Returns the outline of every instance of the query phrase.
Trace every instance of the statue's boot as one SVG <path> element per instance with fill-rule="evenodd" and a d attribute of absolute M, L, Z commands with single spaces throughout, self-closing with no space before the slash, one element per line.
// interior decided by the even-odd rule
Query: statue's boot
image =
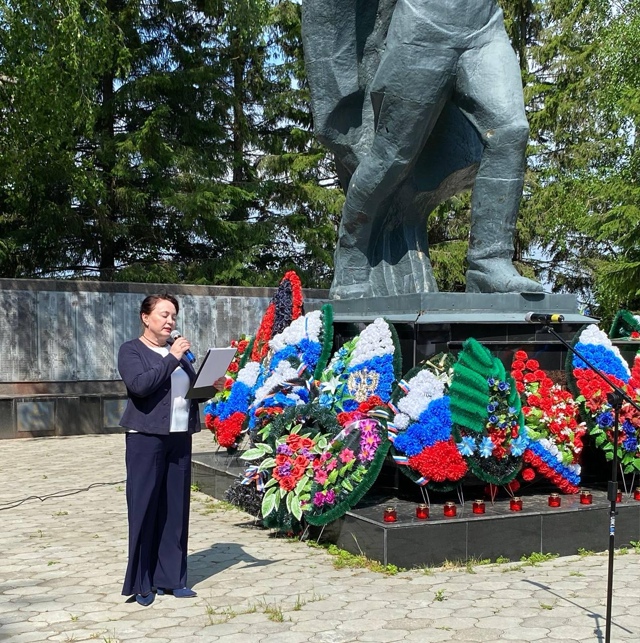
<path fill-rule="evenodd" d="M 522 189 L 522 182 L 518 180 L 507 180 L 478 177 L 473 191 L 471 228 L 468 255 L 468 269 L 466 275 L 466 292 L 501 293 L 543 292 L 543 286 L 538 282 L 520 275 L 512 263 L 514 251 L 513 241 L 515 230 L 517 211 Z"/>
<path fill-rule="evenodd" d="M 335 275 L 330 289 L 329 298 L 339 300 L 352 299 L 356 299 L 373 296 L 373 290 L 369 281 L 370 271 L 360 271 L 353 270 L 349 272 L 355 281 L 352 283 L 345 283 L 341 280 L 337 280 Z"/>
<path fill-rule="evenodd" d="M 473 268 L 468 269 L 466 275 L 466 292 L 473 293 L 539 293 L 544 291 L 543 286 L 538 282 L 520 275 L 510 260 L 500 258 L 490 259 L 485 262 L 479 261 L 473 263 Z"/>

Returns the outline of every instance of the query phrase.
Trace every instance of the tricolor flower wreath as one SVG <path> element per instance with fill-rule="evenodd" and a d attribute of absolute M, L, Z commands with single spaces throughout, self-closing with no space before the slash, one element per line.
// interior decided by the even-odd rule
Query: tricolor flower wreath
<path fill-rule="evenodd" d="M 574 354 L 570 353 L 567 360 L 569 383 L 581 405 L 582 412 L 597 447 L 602 448 L 608 460 L 613 459 L 614 410 L 606 397 L 613 389 Z M 639 400 L 640 380 L 640 359 L 636 355 L 632 372 L 619 351 L 603 331 L 594 324 L 587 327 L 577 335 L 573 345 L 577 352 L 606 375 L 613 383 L 624 391 L 634 400 Z M 640 472 L 640 451 L 638 443 L 640 435 L 640 414 L 629 403 L 623 402 L 620 413 L 617 457 L 624 473 L 633 473 Z"/>
<path fill-rule="evenodd" d="M 260 361 L 266 356 L 269 342 L 275 334 L 282 332 L 289 324 L 303 313 L 303 297 L 299 277 L 292 271 L 285 274 L 264 315 L 249 351 L 250 358 L 239 371 L 236 380 L 232 385 L 227 398 L 205 407 L 205 424 L 212 432 L 219 445 L 228 448 L 237 448 L 241 434 L 246 430 L 248 409 L 254 398 L 255 389 L 260 373 Z"/>
<path fill-rule="evenodd" d="M 522 457 L 528 444 L 519 395 L 513 378 L 505 371 L 503 364 L 475 339 L 471 338 L 464 343 L 463 349 L 453 369 L 453 376 L 449 391 L 454 436 L 460 453 L 464 456 L 471 472 L 479 479 L 495 485 L 505 485 L 516 477 L 522 466 Z"/>
<path fill-rule="evenodd" d="M 288 271 L 284 276 L 280 283 L 276 292 L 267 309 L 256 334 L 251 356 L 251 361 L 261 361 L 266 355 L 269 348 L 269 341 L 276 335 L 280 333 L 296 319 L 303 314 L 303 294 L 300 279 L 294 271 Z"/>
<path fill-rule="evenodd" d="M 452 435 L 452 424 L 448 388 L 455 359 L 451 354 L 440 354 L 412 369 L 398 384 L 393 394 L 390 406 L 394 414 L 392 421 L 388 425 L 388 436 L 392 443 L 391 453 L 400 470 L 418 485 L 441 491 L 450 490 L 467 473 L 467 466 L 457 447 Z"/>
<path fill-rule="evenodd" d="M 386 436 L 389 413 L 387 404 L 396 375 L 394 368 L 399 350 L 395 331 L 381 319 L 370 325 L 356 338 L 340 349 L 321 377 L 320 396 L 308 404 L 288 407 L 258 431 L 261 442 L 243 455 L 244 459 L 257 460 L 264 458 L 256 467 L 247 471 L 246 479 L 259 479 L 265 490 L 262 508 L 263 520 L 267 526 L 285 530 L 304 517 L 309 524 L 324 525 L 340 517 L 359 501 L 377 478 L 389 446 Z M 296 449 L 299 445 L 307 451 Z"/>
<path fill-rule="evenodd" d="M 326 304 L 319 310 L 313 311 L 295 320 L 284 330 L 270 340 L 268 353 L 262 361 L 253 401 L 249 410 L 249 431 L 256 431 L 271 415 L 280 413 L 287 407 L 311 402 L 311 383 L 320 376 L 327 363 L 333 343 L 333 310 L 331 304 Z"/>
<path fill-rule="evenodd" d="M 565 493 L 575 493 L 579 491 L 581 469 L 579 461 L 582 450 L 582 439 L 587 427 L 578 421 L 579 407 L 570 392 L 553 382 L 539 366 L 537 360 L 529 358 L 525 351 L 517 351 L 514 356 L 511 373 L 521 397 L 523 414 L 529 443 L 524 454 L 524 461 Z M 522 473 L 523 479 L 530 482 L 534 477 L 526 467 Z"/>
<path fill-rule="evenodd" d="M 318 401 L 320 405 L 333 409 L 337 412 L 343 411 L 348 412 L 358 410 L 360 404 L 376 396 L 385 404 L 390 400 L 393 386 L 401 368 L 401 358 L 396 330 L 382 318 L 378 318 L 353 339 L 347 342 L 337 351 L 320 377 L 320 396 Z"/>

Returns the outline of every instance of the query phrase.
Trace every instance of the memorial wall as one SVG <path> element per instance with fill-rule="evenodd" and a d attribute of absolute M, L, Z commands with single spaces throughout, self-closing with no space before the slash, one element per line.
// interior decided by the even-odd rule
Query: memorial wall
<path fill-rule="evenodd" d="M 116 430 L 126 395 L 117 370 L 117 355 L 120 344 L 140 334 L 139 305 L 147 294 L 168 291 L 178 297 L 181 306 L 177 329 L 191 341 L 194 354 L 201 358 L 209 347 L 227 345 L 242 334 L 254 334 L 275 289 L 152 284 L 0 279 L 0 343 L 0 438 L 96 433 Z M 309 310 L 326 298 L 326 290 L 305 290 L 305 303 Z"/>

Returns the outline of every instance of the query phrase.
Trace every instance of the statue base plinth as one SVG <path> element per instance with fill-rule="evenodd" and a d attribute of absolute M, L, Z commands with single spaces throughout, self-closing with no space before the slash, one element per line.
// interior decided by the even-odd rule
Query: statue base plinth
<path fill-rule="evenodd" d="M 577 299 L 574 295 L 538 293 L 412 293 L 406 295 L 331 301 L 336 321 L 370 321 L 381 315 L 390 321 L 406 322 L 411 321 L 422 324 L 499 323 L 525 323 L 525 316 L 527 312 L 546 313 L 558 313 L 563 315 L 566 323 L 590 323 L 597 320 L 579 313 Z"/>

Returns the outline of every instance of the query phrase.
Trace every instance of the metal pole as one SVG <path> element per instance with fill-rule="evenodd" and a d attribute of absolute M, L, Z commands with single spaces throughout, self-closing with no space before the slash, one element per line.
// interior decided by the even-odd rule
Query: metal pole
<path fill-rule="evenodd" d="M 610 508 L 608 564 L 608 569 L 607 586 L 605 643 L 610 643 L 612 615 L 613 581 L 614 567 L 615 531 L 615 526 L 617 511 L 617 493 L 618 489 L 617 474 L 618 456 L 619 414 L 622 403 L 622 397 L 615 391 L 608 394 L 608 400 L 614 410 L 613 456 L 611 478 L 608 485 L 608 499 L 610 502 Z"/>

